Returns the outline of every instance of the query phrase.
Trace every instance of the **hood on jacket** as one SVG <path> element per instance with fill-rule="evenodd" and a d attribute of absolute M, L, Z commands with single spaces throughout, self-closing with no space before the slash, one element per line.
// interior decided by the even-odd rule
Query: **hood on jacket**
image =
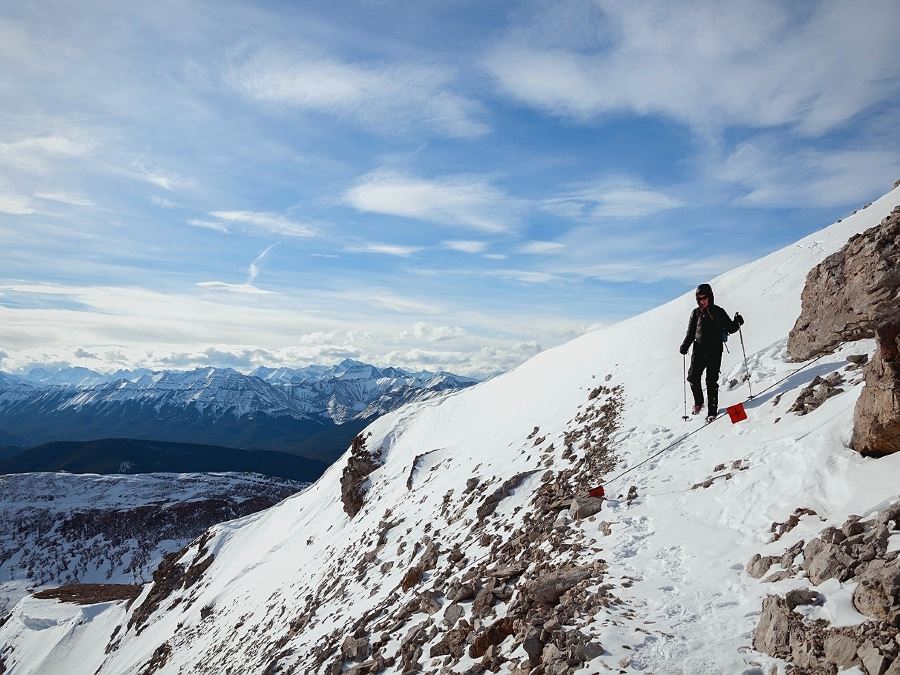
<path fill-rule="evenodd" d="M 703 283 L 698 286 L 696 290 L 695 295 L 705 295 L 709 297 L 709 306 L 715 304 L 714 294 L 711 286 L 707 283 Z"/>

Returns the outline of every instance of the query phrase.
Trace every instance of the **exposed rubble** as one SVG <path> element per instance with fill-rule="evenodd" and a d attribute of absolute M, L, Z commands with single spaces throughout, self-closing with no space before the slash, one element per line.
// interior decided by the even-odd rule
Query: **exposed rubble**
<path fill-rule="evenodd" d="M 900 671 L 900 550 L 888 551 L 888 540 L 892 533 L 900 531 L 900 501 L 866 521 L 852 515 L 841 528 L 829 527 L 806 544 L 801 540 L 781 557 L 756 555 L 747 565 L 748 574 L 760 579 L 775 562 L 790 570 L 790 577 L 804 569 L 811 584 L 818 585 L 831 578 L 856 583 L 853 598 L 854 608 L 868 619 L 856 626 L 833 627 L 824 619 L 808 620 L 794 609 L 802 605 L 820 605 L 824 600 L 820 593 L 810 589 L 794 589 L 783 598 L 771 595 L 765 599 L 760 620 L 754 632 L 753 645 L 757 650 L 789 662 L 797 673 L 835 673 L 840 669 L 856 666 L 868 674 L 881 675 Z M 794 560 L 802 551 L 803 560 L 800 568 L 793 566 Z"/>
<path fill-rule="evenodd" d="M 122 600 L 132 601 L 140 595 L 143 587 L 139 585 L 121 584 L 74 584 L 55 588 L 48 588 L 33 594 L 36 599 L 56 599 L 60 601 L 83 605 Z"/>
<path fill-rule="evenodd" d="M 208 531 L 197 540 L 181 551 L 167 556 L 153 574 L 153 584 L 141 603 L 135 610 L 129 619 L 127 629 L 135 628 L 139 634 L 166 598 L 177 590 L 190 588 L 200 579 L 215 557 L 206 548 L 212 533 Z M 196 549 L 190 562 L 186 565 L 178 562 L 189 553 L 192 549 Z"/>
<path fill-rule="evenodd" d="M 569 523 L 595 515 L 603 501 L 586 495 L 593 481 L 615 466 L 608 438 L 616 428 L 622 393 L 620 388 L 599 387 L 591 392 L 588 402 L 563 435 L 567 467 L 559 471 L 545 470 L 521 525 L 502 537 L 495 535 L 511 517 L 499 513 L 498 506 L 538 472 L 520 472 L 492 489 L 490 481 L 468 478 L 461 507 L 475 509 L 469 539 L 488 549 L 487 554 L 470 561 L 458 543 L 448 551 L 427 538 L 413 545 L 414 557 L 395 593 L 352 627 L 334 633 L 321 643 L 310 665 L 325 672 L 378 673 L 390 667 L 401 673 L 423 672 L 427 660 L 442 657 L 440 673 L 478 673 L 508 668 L 510 672 L 567 675 L 605 652 L 599 642 L 577 627 L 599 609 L 619 603 L 603 583 L 606 563 L 591 556 L 581 560 L 568 540 Z M 476 665 L 459 671 L 453 666 L 465 657 L 476 660 Z M 396 652 L 386 650 L 392 636 L 400 636 Z M 553 454 L 553 443 L 542 447 L 541 456 L 548 458 Z M 510 656 L 521 646 L 528 658 L 516 660 Z M 539 429 L 534 429 L 526 440 L 532 448 Z"/>
<path fill-rule="evenodd" d="M 845 391 L 839 386 L 843 381 L 843 376 L 838 372 L 834 372 L 823 378 L 817 375 L 800 393 L 788 412 L 794 412 L 800 415 L 805 415 L 815 410 L 830 398 Z"/>

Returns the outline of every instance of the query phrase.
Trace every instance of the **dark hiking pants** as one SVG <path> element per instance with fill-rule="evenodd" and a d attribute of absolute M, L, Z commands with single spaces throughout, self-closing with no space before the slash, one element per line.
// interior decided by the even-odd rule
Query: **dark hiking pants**
<path fill-rule="evenodd" d="M 703 406 L 704 398 L 701 386 L 704 370 L 707 374 L 705 375 L 709 414 L 715 416 L 718 412 L 718 385 L 722 356 L 722 350 L 711 351 L 705 350 L 698 344 L 694 342 L 687 379 L 690 384 L 695 406 Z"/>

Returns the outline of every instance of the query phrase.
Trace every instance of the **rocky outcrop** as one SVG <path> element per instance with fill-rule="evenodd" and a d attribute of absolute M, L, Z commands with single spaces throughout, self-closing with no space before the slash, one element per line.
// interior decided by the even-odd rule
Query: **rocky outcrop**
<path fill-rule="evenodd" d="M 866 455 L 884 455 L 900 450 L 900 320 L 876 328 L 877 351 L 871 362 L 864 370 L 866 384 L 857 401 L 851 447 Z"/>
<path fill-rule="evenodd" d="M 366 449 L 366 438 L 361 434 L 353 438 L 349 457 L 341 478 L 341 497 L 345 511 L 351 519 L 361 510 L 364 502 L 365 492 L 364 485 L 369 475 L 381 465 L 379 458 Z"/>
<path fill-rule="evenodd" d="M 805 415 L 817 409 L 828 399 L 844 391 L 840 386 L 844 377 L 837 371 L 824 378 L 817 376 L 801 391 L 793 405 L 789 408 L 788 412 L 795 412 L 799 415 Z"/>
<path fill-rule="evenodd" d="M 802 311 L 788 337 L 788 355 L 792 360 L 803 361 L 828 352 L 845 342 L 875 337 L 877 345 L 875 357 L 865 370 L 866 385 L 857 403 L 852 448 L 867 454 L 886 454 L 900 450 L 900 323 L 900 207 L 896 207 L 882 223 L 850 239 L 842 249 L 828 257 L 808 273 L 802 296 Z"/>
<path fill-rule="evenodd" d="M 900 291 L 900 207 L 896 207 L 881 224 L 851 238 L 841 250 L 829 256 L 808 273 L 801 298 L 802 306 L 801 313 L 789 335 L 787 350 L 790 360 L 803 361 L 833 350 L 842 343 L 872 337 L 879 326 L 900 321 L 900 303 L 897 298 Z"/>
<path fill-rule="evenodd" d="M 797 606 L 824 603 L 824 597 L 810 589 L 794 589 L 784 597 L 770 596 L 764 601 L 760 620 L 754 632 L 753 643 L 755 649 L 793 664 L 796 672 L 835 673 L 839 669 L 855 666 L 867 673 L 882 674 L 900 672 L 900 643 L 897 639 L 900 622 L 900 551 L 888 552 L 888 540 L 892 532 L 900 531 L 900 501 L 865 522 L 853 515 L 840 528 L 829 527 L 803 547 L 803 566 L 811 583 L 817 585 L 830 578 L 857 583 L 852 597 L 854 606 L 867 620 L 856 626 L 834 627 L 822 619 L 810 621 L 794 610 Z M 777 557 L 756 555 L 746 568 L 754 576 L 762 576 Z M 786 567 L 790 564 L 782 558 L 779 562 Z"/>

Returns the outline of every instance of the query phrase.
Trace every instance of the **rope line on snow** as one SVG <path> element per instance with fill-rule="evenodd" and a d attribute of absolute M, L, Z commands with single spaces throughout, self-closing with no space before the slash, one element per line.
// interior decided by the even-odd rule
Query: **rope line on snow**
<path fill-rule="evenodd" d="M 710 425 L 719 419 L 726 416 L 728 412 L 717 415 L 712 421 L 708 422 L 697 429 L 679 438 L 661 450 L 615 476 L 611 479 L 605 482 L 606 486 L 611 483 L 637 468 L 662 454 L 676 445 Z M 822 354 L 767 387 L 754 396 L 745 399 L 742 403 L 745 403 L 765 393 L 794 375 L 810 366 L 828 354 Z"/>

